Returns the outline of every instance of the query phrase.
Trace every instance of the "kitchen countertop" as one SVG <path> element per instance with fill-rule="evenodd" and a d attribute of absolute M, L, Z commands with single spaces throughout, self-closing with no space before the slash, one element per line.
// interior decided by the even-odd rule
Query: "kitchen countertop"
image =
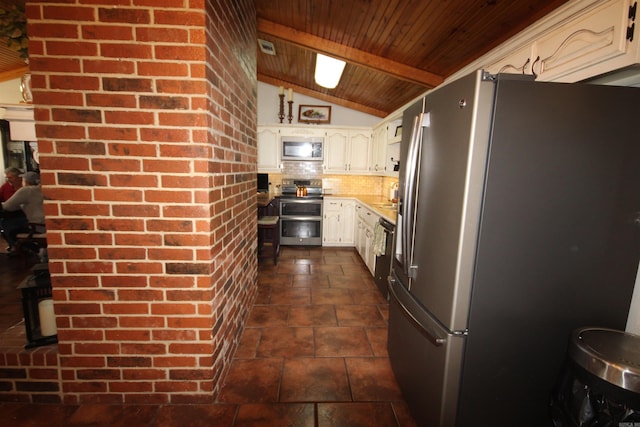
<path fill-rule="evenodd" d="M 395 225 L 397 220 L 397 207 L 388 207 L 391 203 L 386 197 L 375 195 L 356 195 L 350 194 L 348 195 L 332 194 L 330 195 L 324 195 L 324 198 L 331 199 L 329 198 L 353 199 L 365 205 L 370 209 Z M 379 205 L 386 205 L 384 207 Z"/>

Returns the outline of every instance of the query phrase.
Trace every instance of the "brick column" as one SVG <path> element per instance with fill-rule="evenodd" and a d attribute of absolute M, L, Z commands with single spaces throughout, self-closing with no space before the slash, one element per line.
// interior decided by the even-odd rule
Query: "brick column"
<path fill-rule="evenodd" d="M 256 294 L 255 226 L 256 118 L 256 56 L 255 7 L 252 0 L 230 1 L 196 1 L 154 0 L 82 2 L 28 1 L 30 56 L 37 130 L 47 222 L 50 262 L 59 339 L 60 370 L 63 402 L 151 403 L 211 401 L 218 392 L 250 306 Z"/>

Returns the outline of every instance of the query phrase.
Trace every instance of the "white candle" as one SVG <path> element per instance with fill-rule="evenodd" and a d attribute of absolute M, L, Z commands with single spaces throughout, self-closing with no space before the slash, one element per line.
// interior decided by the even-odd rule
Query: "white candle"
<path fill-rule="evenodd" d="M 279 93 L 280 95 L 284 95 L 284 88 L 285 87 L 281 86 L 279 88 Z"/>
<path fill-rule="evenodd" d="M 289 101 L 293 101 L 293 92 L 292 88 L 289 88 L 288 91 L 288 99 Z"/>
<path fill-rule="evenodd" d="M 44 337 L 49 336 L 56 335 L 57 331 L 53 303 L 53 299 L 44 299 L 38 303 L 39 318 L 40 322 L 41 334 Z"/>

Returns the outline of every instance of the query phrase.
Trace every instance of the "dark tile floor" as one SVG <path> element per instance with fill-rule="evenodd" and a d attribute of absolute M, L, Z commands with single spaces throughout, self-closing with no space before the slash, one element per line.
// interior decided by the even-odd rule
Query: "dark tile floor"
<path fill-rule="evenodd" d="M 269 259 L 260 263 L 258 277 L 259 295 L 250 315 L 239 347 L 217 402 L 209 405 L 33 405 L 13 403 L 0 403 L 0 425 L 15 426 L 200 426 L 368 426 L 415 426 L 393 376 L 386 351 L 387 319 L 387 304 L 353 248 L 307 248 L 283 247 L 276 267 Z"/>

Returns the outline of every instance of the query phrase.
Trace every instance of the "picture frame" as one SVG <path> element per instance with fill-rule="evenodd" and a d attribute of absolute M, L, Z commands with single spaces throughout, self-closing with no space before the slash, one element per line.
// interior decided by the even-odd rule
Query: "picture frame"
<path fill-rule="evenodd" d="M 299 105 L 298 123 L 302 123 L 325 124 L 329 124 L 331 119 L 331 106 L 309 105 Z"/>

